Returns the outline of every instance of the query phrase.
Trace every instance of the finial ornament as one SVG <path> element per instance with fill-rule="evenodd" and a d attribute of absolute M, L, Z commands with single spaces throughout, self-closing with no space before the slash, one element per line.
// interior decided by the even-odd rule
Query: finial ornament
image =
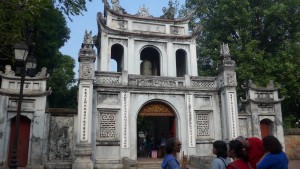
<path fill-rule="evenodd" d="M 83 43 L 86 44 L 93 44 L 92 31 L 89 32 L 89 33 L 86 31 L 85 30 L 84 41 Z"/>
<path fill-rule="evenodd" d="M 120 7 L 121 8 L 119 0 L 111 0 L 112 8 L 114 11 L 120 11 Z"/>
<path fill-rule="evenodd" d="M 227 57 L 230 56 L 230 53 L 229 49 L 228 44 L 224 44 L 224 42 L 221 46 L 220 52 L 221 56 Z"/>
<path fill-rule="evenodd" d="M 139 7 L 139 11 L 138 11 L 137 15 L 139 15 L 143 17 L 150 17 L 149 10 L 145 5 L 144 3 L 142 7 Z"/>

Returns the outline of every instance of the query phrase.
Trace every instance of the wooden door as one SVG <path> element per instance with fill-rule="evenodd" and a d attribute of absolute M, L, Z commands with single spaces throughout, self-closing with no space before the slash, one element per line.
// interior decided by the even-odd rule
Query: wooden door
<path fill-rule="evenodd" d="M 270 130 L 270 125 L 266 123 L 260 123 L 261 137 L 262 138 L 266 137 L 267 136 L 271 135 Z"/>
<path fill-rule="evenodd" d="M 30 125 L 31 121 L 26 117 L 22 116 L 20 118 L 20 122 L 18 138 L 17 157 L 19 167 L 24 167 L 27 165 L 28 155 L 29 142 L 30 130 Z M 11 121 L 11 127 L 10 138 L 9 149 L 8 164 L 10 161 L 11 157 L 13 148 L 14 140 L 16 125 L 16 118 L 13 118 Z"/>

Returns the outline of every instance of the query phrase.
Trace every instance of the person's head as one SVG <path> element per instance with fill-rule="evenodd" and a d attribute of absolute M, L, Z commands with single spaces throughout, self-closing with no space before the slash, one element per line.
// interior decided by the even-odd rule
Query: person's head
<path fill-rule="evenodd" d="M 242 136 L 239 136 L 235 139 L 241 142 L 244 147 L 249 147 L 249 143 L 247 139 L 248 138 L 246 138 Z"/>
<path fill-rule="evenodd" d="M 229 149 L 228 153 L 229 157 L 233 158 L 234 159 L 238 159 L 236 158 L 244 160 L 246 163 L 248 160 L 248 155 L 242 144 L 239 140 L 233 140 L 229 142 Z"/>
<path fill-rule="evenodd" d="M 213 153 L 219 157 L 226 158 L 228 156 L 227 153 L 227 146 L 225 142 L 220 140 L 218 140 L 214 142 L 213 145 Z"/>
<path fill-rule="evenodd" d="M 283 148 L 281 144 L 277 138 L 273 136 L 267 136 L 265 137 L 264 137 L 262 141 L 263 141 L 263 145 L 266 152 L 269 152 L 273 154 L 281 153 L 282 152 L 282 148 Z"/>
<path fill-rule="evenodd" d="M 166 153 L 168 154 L 177 153 L 175 152 L 180 152 L 181 147 L 181 143 L 178 138 L 173 137 L 169 139 L 168 138 L 166 145 Z"/>

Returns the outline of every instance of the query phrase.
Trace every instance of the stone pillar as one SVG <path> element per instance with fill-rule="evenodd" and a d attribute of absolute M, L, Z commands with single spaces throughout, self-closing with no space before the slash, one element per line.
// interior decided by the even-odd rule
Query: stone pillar
<path fill-rule="evenodd" d="M 221 116 L 222 128 L 224 135 L 222 136 L 224 140 L 230 140 L 233 138 L 237 137 L 239 135 L 238 130 L 239 132 L 238 126 L 239 128 L 238 121 L 238 113 L 236 93 L 236 88 L 237 84 L 236 81 L 235 62 L 231 59 L 229 51 L 228 44 L 223 44 L 221 47 L 221 51 L 220 51 L 222 63 L 219 65 L 218 70 L 218 88 L 220 92 L 221 97 Z"/>
<path fill-rule="evenodd" d="M 79 65 L 79 83 L 78 106 L 78 126 L 76 144 L 75 152 L 76 160 L 73 162 L 72 167 L 74 169 L 83 169 L 81 168 L 89 169 L 93 169 L 93 163 L 91 159 L 92 153 L 91 139 L 92 113 L 92 102 L 93 90 L 94 68 L 94 64 L 96 56 L 95 51 L 93 48 L 93 42 L 91 32 L 89 33 L 85 32 L 84 41 L 81 48 L 79 52 L 79 59 L 78 57 Z"/>

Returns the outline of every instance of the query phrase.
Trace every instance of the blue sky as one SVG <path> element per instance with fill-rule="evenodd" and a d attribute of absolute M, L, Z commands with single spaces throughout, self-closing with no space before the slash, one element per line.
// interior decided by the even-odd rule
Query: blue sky
<path fill-rule="evenodd" d="M 104 8 L 102 0 L 93 0 L 93 3 L 87 0 L 87 10 L 89 11 L 83 13 L 83 16 L 75 16 L 71 17 L 73 21 L 67 20 L 67 24 L 71 31 L 70 37 L 71 37 L 68 41 L 60 50 L 63 54 L 71 56 L 76 60 L 76 66 L 74 70 L 76 74 L 76 79 L 78 75 L 78 63 L 77 59 L 79 50 L 83 41 L 83 38 L 85 30 L 89 31 L 91 30 L 93 35 L 96 35 L 98 31 L 97 27 L 96 16 L 98 12 L 103 12 Z M 131 14 L 135 14 L 139 11 L 137 10 L 144 5 L 149 9 L 149 13 L 154 16 L 157 17 L 162 15 L 162 8 L 168 6 L 169 0 L 119 0 L 121 6 L 125 9 L 127 13 Z M 185 0 L 178 0 L 180 8 L 182 4 L 184 4 Z M 110 2 L 110 0 L 107 1 Z"/>

